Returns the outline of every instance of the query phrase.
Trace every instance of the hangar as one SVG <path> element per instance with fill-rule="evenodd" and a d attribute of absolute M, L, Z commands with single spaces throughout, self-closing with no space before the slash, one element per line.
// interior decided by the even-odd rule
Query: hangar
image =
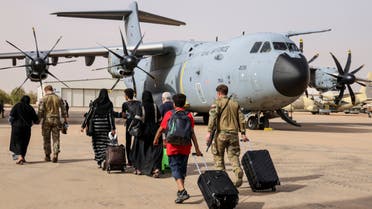
<path fill-rule="evenodd" d="M 69 103 L 70 107 L 89 107 L 89 103 L 98 97 L 99 92 L 101 88 L 111 89 L 116 80 L 116 79 L 107 78 L 94 79 L 72 80 L 62 81 L 67 84 L 71 88 L 68 88 L 61 83 L 56 81 L 43 82 L 43 86 L 52 85 L 55 90 L 56 94 L 61 97 Z M 124 96 L 124 91 L 125 87 L 124 82 L 119 82 L 115 89 L 111 91 L 109 89 L 109 95 L 112 102 L 115 108 L 121 108 L 123 102 L 125 101 Z M 38 88 L 38 102 L 42 95 L 42 90 L 40 86 Z"/>

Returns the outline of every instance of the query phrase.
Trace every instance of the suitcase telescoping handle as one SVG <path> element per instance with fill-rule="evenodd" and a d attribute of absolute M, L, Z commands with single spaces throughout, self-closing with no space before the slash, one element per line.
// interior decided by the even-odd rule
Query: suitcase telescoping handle
<path fill-rule="evenodd" d="M 200 175 L 202 174 L 202 173 L 197 160 L 196 157 L 197 157 L 196 153 L 192 153 L 192 155 L 194 159 L 194 161 Z M 203 163 L 206 169 L 207 171 L 208 169 L 208 167 L 205 159 L 203 155 L 201 155 L 202 160 L 203 158 Z"/>
<path fill-rule="evenodd" d="M 247 141 L 248 145 L 248 151 L 253 151 L 253 149 L 250 141 Z M 242 139 L 240 139 L 240 143 L 241 141 L 244 145 L 245 141 L 244 143 Z"/>

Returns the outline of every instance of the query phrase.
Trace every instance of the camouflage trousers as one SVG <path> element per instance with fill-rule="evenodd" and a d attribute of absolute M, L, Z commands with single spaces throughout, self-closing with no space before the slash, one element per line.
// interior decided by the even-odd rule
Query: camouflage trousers
<path fill-rule="evenodd" d="M 215 139 L 212 145 L 212 153 L 214 157 L 215 166 L 217 170 L 225 170 L 225 159 L 224 161 L 225 149 L 227 152 L 227 156 L 229 160 L 232 165 L 234 174 L 235 174 L 236 179 L 241 179 L 243 176 L 243 172 L 240 165 L 240 159 L 239 161 L 240 152 L 240 148 L 238 135 L 236 134 L 219 133 L 217 139 Z"/>
<path fill-rule="evenodd" d="M 50 155 L 52 153 L 51 148 L 51 136 L 52 134 L 53 144 L 53 153 L 57 155 L 60 151 L 60 137 L 61 123 L 59 119 L 60 118 L 48 118 L 43 121 L 42 128 L 42 132 L 44 143 L 44 151 L 46 155 Z"/>

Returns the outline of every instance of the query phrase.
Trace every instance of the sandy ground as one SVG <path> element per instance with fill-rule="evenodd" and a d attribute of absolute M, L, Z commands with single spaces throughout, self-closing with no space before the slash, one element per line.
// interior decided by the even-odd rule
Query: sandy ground
<path fill-rule="evenodd" d="M 268 149 L 275 164 L 282 185 L 277 187 L 277 192 L 252 193 L 245 177 L 243 185 L 239 190 L 240 194 L 240 201 L 237 208 L 264 209 L 268 208 L 277 209 L 297 208 L 314 209 L 332 208 L 357 209 L 372 208 L 372 120 L 364 114 L 355 115 L 335 114 L 328 116 L 313 115 L 306 113 L 295 113 L 294 118 L 302 124 L 301 128 L 293 127 L 278 119 L 271 120 L 272 131 L 248 131 L 248 135 L 252 142 L 253 149 Z M 173 203 L 176 196 L 176 185 L 168 173 L 158 180 L 145 176 L 137 176 L 129 172 L 108 174 L 97 168 L 96 163 L 92 160 L 93 154 L 90 138 L 80 133 L 79 127 L 81 112 L 73 112 L 68 135 L 62 135 L 60 160 L 57 164 L 43 162 L 43 154 L 41 133 L 39 124 L 34 126 L 27 157 L 28 163 L 24 165 L 17 165 L 12 160 L 8 150 L 10 133 L 10 127 L 5 119 L 0 119 L 0 209 L 44 209 L 51 208 L 55 209 L 64 208 L 90 209 L 109 208 L 136 208 L 140 209 L 155 208 L 207 208 L 196 182 L 199 175 L 193 163 L 193 158 L 189 158 L 188 176 L 186 180 L 186 187 L 192 197 L 180 206 Z M 196 132 L 201 148 L 205 151 L 204 138 L 206 131 L 206 126 L 196 125 Z M 118 120 L 119 141 L 124 144 L 124 133 L 123 121 Z M 212 157 L 210 153 L 204 153 L 209 166 L 213 168 Z M 245 143 L 242 147 L 242 154 L 249 148 Z M 228 172 L 231 176 L 231 167 L 228 165 Z"/>

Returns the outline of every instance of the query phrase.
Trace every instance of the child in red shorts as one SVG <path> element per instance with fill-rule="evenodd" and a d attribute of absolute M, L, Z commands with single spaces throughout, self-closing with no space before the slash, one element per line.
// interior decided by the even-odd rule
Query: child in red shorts
<path fill-rule="evenodd" d="M 186 190 L 185 191 L 184 183 L 187 171 L 187 167 L 188 157 L 191 151 L 191 142 L 187 145 L 175 145 L 171 143 L 167 143 L 166 146 L 167 154 L 169 158 L 169 165 L 172 171 L 172 175 L 175 179 L 178 188 L 177 197 L 175 201 L 176 204 L 182 203 L 190 197 Z M 186 101 L 186 96 L 183 94 L 177 94 L 173 96 L 173 100 L 175 109 L 174 111 L 169 111 L 165 114 L 160 126 L 155 136 L 153 144 L 158 146 L 159 138 L 164 131 L 168 129 L 168 122 L 171 118 L 174 113 L 178 111 L 184 111 L 187 115 L 190 120 L 191 124 L 191 140 L 194 145 L 197 156 L 201 156 L 202 155 L 200 151 L 194 131 L 194 121 L 193 116 L 189 113 L 185 112 L 184 106 Z"/>

